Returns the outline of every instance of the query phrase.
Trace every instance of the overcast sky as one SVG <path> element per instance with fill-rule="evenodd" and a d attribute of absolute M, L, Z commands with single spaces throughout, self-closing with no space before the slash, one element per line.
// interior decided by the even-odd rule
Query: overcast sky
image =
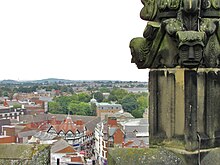
<path fill-rule="evenodd" d="M 142 20 L 139 16 L 140 11 L 143 6 L 140 0 L 0 0 L 0 55 L 1 59 L 0 68 L 0 80 L 6 79 L 23 80 L 32 80 L 48 78 L 61 78 L 75 80 L 124 80 L 147 81 L 148 77 L 148 69 L 141 70 L 137 69 L 136 65 L 130 63 L 131 58 L 129 46 L 129 42 L 133 37 L 141 37 L 147 21 Z"/>

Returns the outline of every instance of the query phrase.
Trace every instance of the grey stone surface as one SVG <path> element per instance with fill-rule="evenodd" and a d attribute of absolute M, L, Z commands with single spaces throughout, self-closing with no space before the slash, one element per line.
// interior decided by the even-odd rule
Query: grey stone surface
<path fill-rule="evenodd" d="M 202 165 L 216 165 L 220 164 L 220 148 L 216 149 L 215 149 L 210 152 L 202 159 L 201 164 Z"/>
<path fill-rule="evenodd" d="M 124 149 L 113 149 L 109 151 L 108 164 L 111 165 L 183 165 L 185 164 L 183 160 L 177 155 L 170 151 L 162 148 L 152 149 L 144 148 L 146 149 L 128 149 L 122 148 Z"/>

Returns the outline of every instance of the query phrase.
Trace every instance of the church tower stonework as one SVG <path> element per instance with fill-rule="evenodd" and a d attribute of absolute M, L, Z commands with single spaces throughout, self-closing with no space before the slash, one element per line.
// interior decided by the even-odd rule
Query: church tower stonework
<path fill-rule="evenodd" d="M 139 69 L 150 68 L 149 79 L 150 105 L 149 109 L 150 127 L 150 138 L 152 142 L 158 144 L 165 140 L 172 141 L 178 140 L 183 142 L 185 150 L 190 151 L 194 151 L 200 149 L 210 149 L 216 147 L 220 147 L 220 0 L 140 0 L 143 4 L 140 14 L 141 19 L 146 20 L 147 24 L 142 37 L 135 38 L 130 41 L 130 48 L 132 57 L 131 62 L 136 64 Z"/>

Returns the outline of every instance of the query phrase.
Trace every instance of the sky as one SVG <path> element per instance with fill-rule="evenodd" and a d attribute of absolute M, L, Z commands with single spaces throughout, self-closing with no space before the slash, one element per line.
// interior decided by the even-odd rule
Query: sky
<path fill-rule="evenodd" d="M 140 0 L 0 0 L 0 55 L 1 59 L 0 68 L 0 80 L 10 79 L 17 80 L 33 80 L 49 78 L 60 78 L 74 80 L 111 80 L 134 81 L 148 81 L 148 69 L 137 69 L 136 65 L 131 63 L 131 56 L 129 47 L 129 43 L 132 38 L 141 37 L 147 22 L 140 18 L 139 13 L 143 6 Z"/>

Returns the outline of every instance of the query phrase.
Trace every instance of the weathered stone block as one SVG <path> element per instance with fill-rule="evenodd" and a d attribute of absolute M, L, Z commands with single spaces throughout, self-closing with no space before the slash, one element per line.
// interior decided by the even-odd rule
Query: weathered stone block
<path fill-rule="evenodd" d="M 160 142 L 166 139 L 170 140 L 177 139 L 184 141 L 186 150 L 192 151 L 201 148 L 210 148 L 219 146 L 220 120 L 220 100 L 219 102 L 220 94 L 220 69 L 186 69 L 177 68 L 173 69 L 160 69 L 150 70 L 149 78 L 150 106 L 150 133 L 151 139 L 154 139 L 154 144 L 156 138 Z"/>

